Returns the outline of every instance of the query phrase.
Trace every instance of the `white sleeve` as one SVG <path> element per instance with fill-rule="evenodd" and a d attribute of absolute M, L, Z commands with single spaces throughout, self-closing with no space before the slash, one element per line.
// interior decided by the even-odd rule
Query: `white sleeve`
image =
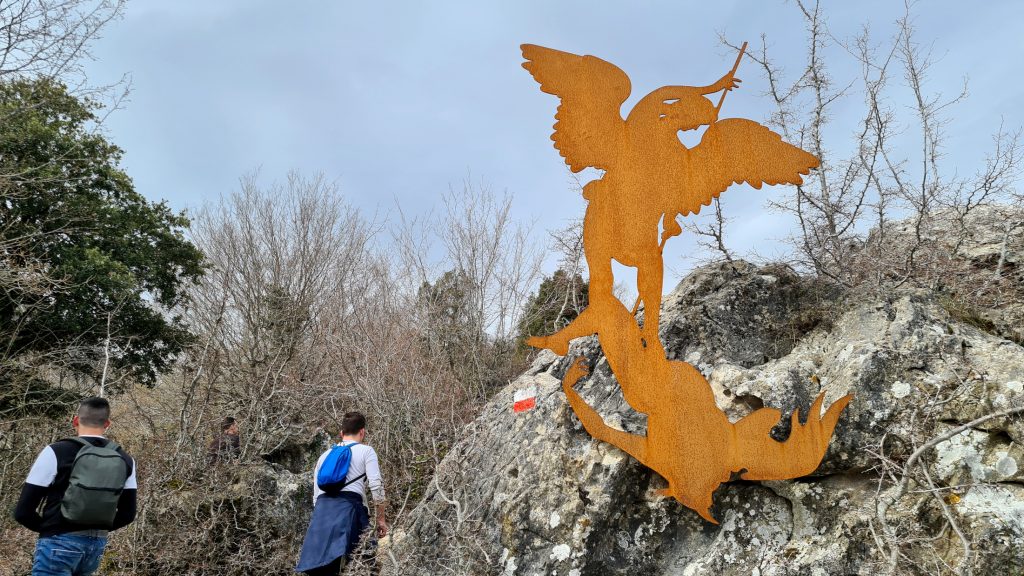
<path fill-rule="evenodd" d="M 318 459 L 313 472 L 313 503 L 314 507 L 319 496 L 323 493 L 320 489 L 317 483 L 317 477 L 322 465 L 330 451 L 328 448 Z"/>
<path fill-rule="evenodd" d="M 132 471 L 130 475 L 126 481 L 124 487 L 126 489 L 138 489 L 137 478 L 137 462 L 132 458 Z"/>
<path fill-rule="evenodd" d="M 50 486 L 53 482 L 57 473 L 57 461 L 56 454 L 49 445 L 42 450 L 33 464 L 26 479 L 26 483 L 37 486 L 46 487 Z"/>
<path fill-rule="evenodd" d="M 377 455 L 374 449 L 370 447 L 365 460 L 365 472 L 367 477 L 367 481 L 375 502 L 383 501 L 385 497 L 384 489 Z"/>

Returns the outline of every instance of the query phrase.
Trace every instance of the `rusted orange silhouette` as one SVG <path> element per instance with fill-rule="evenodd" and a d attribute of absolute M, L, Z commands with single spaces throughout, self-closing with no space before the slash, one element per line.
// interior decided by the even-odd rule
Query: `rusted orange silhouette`
<path fill-rule="evenodd" d="M 821 414 L 823 393 L 813 402 L 804 425 L 793 415 L 791 435 L 782 443 L 768 436 L 782 414 L 776 409 L 762 408 L 733 424 L 717 407 L 710 387 L 700 372 L 685 362 L 667 360 L 658 332 L 663 276 L 662 250 L 667 239 L 682 232 L 675 218 L 697 212 L 734 183 L 747 183 L 758 189 L 764 184 L 798 184 L 819 162 L 815 156 L 782 141 L 780 136 L 754 121 L 736 118 L 717 119 L 726 93 L 740 84 L 735 74 L 744 50 L 729 73 L 708 87 L 666 86 L 643 97 L 623 120 L 619 110 L 631 92 L 629 78 L 617 67 L 594 56 L 582 56 L 533 45 L 523 45 L 524 66 L 540 84 L 542 91 L 560 97 L 552 141 L 574 173 L 590 167 L 606 171 L 600 179 L 588 183 L 582 191 L 588 203 L 584 221 L 584 250 L 590 272 L 589 305 L 571 324 L 553 335 L 528 338 L 527 343 L 566 356 L 570 339 L 595 334 L 631 408 L 649 415 L 646 436 L 613 429 L 572 388 L 587 371 L 578 358 L 563 379 L 563 387 L 573 409 L 590 435 L 620 448 L 667 479 L 670 487 L 664 491 L 711 522 L 712 492 L 734 472 L 749 480 L 794 478 L 812 472 L 821 461 L 839 416 L 852 397 L 842 397 Z M 613 293 L 612 259 L 637 268 L 637 287 L 645 315 L 642 328 Z M 699 145 L 689 149 L 680 142 L 677 133 L 708 125 Z M 721 92 L 717 107 L 705 96 Z"/>

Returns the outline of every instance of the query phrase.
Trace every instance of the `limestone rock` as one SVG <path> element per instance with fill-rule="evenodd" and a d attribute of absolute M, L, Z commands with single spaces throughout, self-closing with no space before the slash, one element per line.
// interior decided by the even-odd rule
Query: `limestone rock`
<path fill-rule="evenodd" d="M 544 351 L 530 369 L 498 394 L 439 466 L 431 489 L 387 548 L 396 562 L 384 564 L 391 573 L 549 575 L 583 576 L 588 574 L 775 575 L 876 574 L 886 564 L 872 533 L 880 530 L 876 516 L 877 499 L 895 490 L 883 469 L 896 471 L 919 443 L 988 412 L 1024 403 L 1024 347 L 954 318 L 928 292 L 910 291 L 821 305 L 821 295 L 789 270 L 741 264 L 735 267 L 713 266 L 696 271 L 665 299 L 661 337 L 673 357 L 691 362 L 707 376 L 720 406 L 733 421 L 760 406 L 778 407 L 785 415 L 773 434 L 784 439 L 788 412 L 806 409 L 818 392 L 826 391 L 826 405 L 847 393 L 854 394 L 819 470 L 811 477 L 787 481 L 726 483 L 716 492 L 713 513 L 720 524 L 709 524 L 675 501 L 655 495 L 666 481 L 619 450 L 589 437 L 567 403 L 559 381 L 572 358 L 583 356 L 593 371 L 576 389 L 614 427 L 643 434 L 647 421 L 626 404 L 594 338 L 577 340 L 564 359 Z M 958 538 L 944 525 L 943 502 L 972 543 L 970 564 L 975 574 L 1012 574 L 1024 570 L 1024 456 L 1021 417 L 987 423 L 938 445 L 923 461 L 940 491 L 929 494 L 918 481 L 890 510 L 886 519 L 901 537 L 930 539 L 927 545 L 908 545 L 898 573 L 928 573 L 933 566 L 955 566 L 964 555 Z M 513 394 L 527 386 L 537 389 L 537 407 L 522 413 L 512 412 Z"/>

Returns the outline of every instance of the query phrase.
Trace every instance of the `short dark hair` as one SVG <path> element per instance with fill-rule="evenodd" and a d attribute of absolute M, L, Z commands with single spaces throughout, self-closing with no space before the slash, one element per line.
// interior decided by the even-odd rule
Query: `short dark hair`
<path fill-rule="evenodd" d="M 357 433 L 366 427 L 366 421 L 365 417 L 362 413 L 353 411 L 345 414 L 342 420 L 341 427 L 343 435 L 352 435 Z"/>
<path fill-rule="evenodd" d="M 79 424 L 89 427 L 101 427 L 106 425 L 110 416 L 110 404 L 105 398 L 99 397 L 91 397 L 85 399 L 80 402 L 77 412 Z"/>
<path fill-rule="evenodd" d="M 236 423 L 236 419 L 231 416 L 227 416 L 223 418 L 223 419 L 220 425 L 222 432 L 226 432 L 230 427 Z"/>

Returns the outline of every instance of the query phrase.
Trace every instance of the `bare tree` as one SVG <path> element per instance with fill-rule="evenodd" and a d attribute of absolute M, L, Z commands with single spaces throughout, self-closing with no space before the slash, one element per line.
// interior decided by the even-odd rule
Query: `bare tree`
<path fill-rule="evenodd" d="M 333 384 L 326 356 L 311 351 L 324 347 L 332 334 L 344 332 L 365 297 L 362 287 L 370 259 L 368 248 L 374 226 L 343 202 L 336 186 L 321 176 L 306 178 L 292 173 L 285 184 L 261 187 L 255 174 L 243 178 L 240 189 L 199 214 L 192 229 L 194 240 L 207 256 L 210 265 L 206 278 L 194 291 L 189 316 L 206 337 L 211 338 L 216 355 L 208 354 L 196 370 L 205 369 L 202 378 L 217 394 L 211 401 L 221 411 L 238 415 L 261 433 L 251 437 L 244 450 L 267 455 L 291 440 L 297 411 L 308 410 L 339 395 L 309 394 Z M 181 434 L 206 434 L 201 419 L 187 418 Z"/>
<path fill-rule="evenodd" d="M 899 285 L 908 282 L 934 287 L 943 275 L 942 251 L 928 231 L 935 216 L 949 211 L 961 221 L 979 206 L 1010 202 L 1020 160 L 1019 132 L 996 131 L 994 147 L 983 169 L 972 177 L 960 177 L 942 167 L 942 150 L 951 107 L 966 98 L 966 87 L 950 98 L 928 91 L 927 78 L 934 57 L 917 42 L 909 6 L 897 23 L 896 33 L 886 42 L 877 44 L 868 28 L 850 42 L 838 41 L 829 31 L 820 3 L 796 2 L 805 22 L 807 33 L 807 61 L 796 79 L 788 80 L 769 55 L 767 38 L 763 36 L 761 50 L 748 56 L 759 66 L 768 83 L 767 94 L 776 106 L 769 123 L 792 142 L 818 155 L 822 165 L 789 197 L 770 206 L 795 216 L 800 232 L 793 238 L 802 264 L 816 274 L 848 287 L 870 278 L 875 284 Z M 841 158 L 836 151 L 844 149 L 827 138 L 834 108 L 858 92 L 865 100 L 851 153 Z M 826 53 L 837 46 L 860 63 L 861 78 L 839 85 L 829 72 Z M 919 134 L 920 148 L 911 155 L 898 148 L 896 136 L 911 130 Z M 914 111 L 913 121 L 906 121 L 896 113 L 896 106 L 906 100 Z M 902 93 L 893 88 L 893 78 L 901 75 L 908 89 Z M 910 225 L 895 230 L 895 221 L 906 218 Z"/>
<path fill-rule="evenodd" d="M 198 339 L 176 375 L 151 390 L 135 390 L 137 430 L 144 431 L 147 464 L 146 486 L 176 486 L 174 493 L 154 503 L 144 502 L 136 533 L 115 545 L 136 564 L 120 566 L 117 573 L 170 572 L 189 566 L 193 573 L 250 573 L 257 564 L 265 572 L 289 572 L 303 528 L 301 515 L 283 526 L 277 518 L 282 504 L 259 486 L 268 479 L 267 466 L 290 470 L 306 487 L 316 454 L 326 447 L 344 413 L 355 408 L 368 415 L 373 445 L 380 454 L 393 514 L 415 503 L 427 489 L 433 470 L 485 399 L 477 398 L 478 381 L 466 380 L 426 346 L 417 297 L 408 282 L 409 272 L 393 254 L 393 245 L 380 244 L 377 223 L 367 221 L 344 201 L 336 185 L 319 176 L 307 178 L 292 173 L 285 184 L 262 185 L 255 174 L 243 178 L 240 189 L 207 207 L 195 220 L 193 239 L 208 255 L 210 270 L 193 292 L 187 315 Z M 208 466 L 205 449 L 213 423 L 227 414 L 237 417 L 242 429 L 242 452 L 238 469 Z M 196 541 L 191 537 L 197 524 L 207 533 L 233 535 Z M 225 494 L 224 482 L 237 486 Z"/>
<path fill-rule="evenodd" d="M 587 275 L 583 244 L 583 218 L 574 219 L 567 227 L 549 233 L 551 240 L 551 248 L 559 257 L 558 267 L 565 272 L 567 280 L 559 311 L 556 318 L 564 317 L 569 313 L 575 316 L 583 312 L 585 304 L 580 297 L 583 287 L 577 284 L 580 279 L 584 279 Z M 552 326 L 552 332 L 556 331 L 563 326 Z"/>
<path fill-rule="evenodd" d="M 41 76 L 74 80 L 83 78 L 81 63 L 90 57 L 89 46 L 99 35 L 103 28 L 122 14 L 127 0 L 6 0 L 0 3 L 0 53 L 0 80 L 12 75 Z"/>
<path fill-rule="evenodd" d="M 735 262 L 732 251 L 728 249 L 725 243 L 725 227 L 729 220 L 723 215 L 719 197 L 713 199 L 714 209 L 713 215 L 703 224 L 695 222 L 685 222 L 683 227 L 696 235 L 698 245 L 706 251 L 718 255 L 731 265 Z"/>
<path fill-rule="evenodd" d="M 475 186 L 466 181 L 461 190 L 450 189 L 444 200 L 444 218 L 419 221 L 401 220 L 394 232 L 409 293 L 419 304 L 419 318 L 425 330 L 451 310 L 458 309 L 461 321 L 445 321 L 447 334 L 441 337 L 454 341 L 459 354 L 451 363 L 460 367 L 461 378 L 475 383 L 479 397 L 486 398 L 495 385 L 502 384 L 523 365 L 514 340 L 529 294 L 540 275 L 543 253 L 530 228 L 515 222 L 511 215 L 512 199 L 510 195 L 497 196 L 485 186 Z M 438 298 L 438 286 L 444 287 L 446 298 Z M 440 257 L 431 257 L 435 250 L 442 253 Z M 435 295 L 424 299 L 423 294 Z"/>
<path fill-rule="evenodd" d="M 100 38 L 102 30 L 123 15 L 127 0 L 1 0 L 0 5 L 0 83 L 21 79 L 54 81 L 66 86 L 71 94 L 94 103 L 105 101 L 105 111 L 97 118 L 95 129 L 99 129 L 106 117 L 119 107 L 129 93 L 129 80 L 127 75 L 110 85 L 92 85 L 84 74 L 83 63 L 91 59 L 91 44 Z M 9 167 L 0 164 L 0 193 L 18 194 L 15 184 L 18 180 L 35 177 L 39 167 L 23 167 L 12 173 Z M 0 121 L 25 111 L 16 107 L 8 107 L 0 116 Z"/>
<path fill-rule="evenodd" d="M 438 233 L 447 252 L 447 261 L 455 268 L 466 272 L 472 284 L 475 321 L 485 332 L 497 339 L 506 339 L 512 336 L 528 292 L 540 272 L 541 252 L 532 236 L 532 230 L 515 222 L 511 217 L 512 197 L 507 194 L 499 198 L 485 186 L 473 187 L 467 182 L 460 191 L 450 190 L 445 199 L 446 218 Z"/>

